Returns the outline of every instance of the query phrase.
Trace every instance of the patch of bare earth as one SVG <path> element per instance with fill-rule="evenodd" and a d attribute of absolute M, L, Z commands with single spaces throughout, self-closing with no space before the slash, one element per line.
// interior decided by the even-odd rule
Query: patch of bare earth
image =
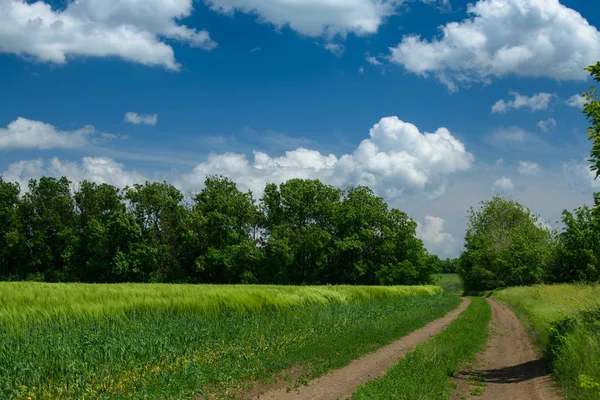
<path fill-rule="evenodd" d="M 525 331 L 514 313 L 505 306 L 493 300 L 487 299 L 492 309 L 492 331 L 486 350 L 480 353 L 475 367 L 461 372 L 457 379 L 458 386 L 452 398 L 454 400 L 470 398 L 485 400 L 558 400 L 563 399 L 554 391 L 550 375 L 546 373 L 542 359 L 535 352 Z"/>
<path fill-rule="evenodd" d="M 467 308 L 470 302 L 469 298 L 464 300 L 457 308 L 441 318 L 431 322 L 425 326 L 386 346 L 357 360 L 340 369 L 331 372 L 300 387 L 290 390 L 288 382 L 279 382 L 261 393 L 253 392 L 254 399 L 267 400 L 332 400 L 349 398 L 356 389 L 368 381 L 381 376 L 402 357 L 419 343 L 439 333 Z"/>

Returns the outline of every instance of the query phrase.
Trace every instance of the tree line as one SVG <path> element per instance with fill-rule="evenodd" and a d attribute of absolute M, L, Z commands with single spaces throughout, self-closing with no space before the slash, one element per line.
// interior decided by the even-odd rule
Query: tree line
<path fill-rule="evenodd" d="M 428 253 L 416 235 L 416 223 L 403 212 L 390 207 L 367 187 L 359 186 L 341 190 L 314 180 L 292 179 L 280 185 L 267 184 L 259 201 L 255 200 L 252 193 L 240 191 L 234 182 L 224 176 L 208 176 L 202 190 L 187 198 L 174 186 L 166 182 L 148 182 L 120 189 L 111 185 L 82 181 L 75 186 L 66 178 L 43 177 L 29 182 L 27 190 L 23 191 L 17 183 L 7 182 L 0 175 L 0 280 L 39 280 L 53 282 L 169 282 L 224 283 L 325 284 L 419 284 L 432 282 L 431 274 L 438 271 L 440 259 Z"/>
<path fill-rule="evenodd" d="M 541 283 L 600 282 L 600 192 L 594 194 L 594 207 L 583 206 L 571 211 L 564 210 L 562 214 L 563 229 L 559 231 L 543 226 L 542 221 L 527 208 L 513 200 L 497 196 L 488 201 L 483 201 L 477 209 L 470 209 L 468 228 L 465 235 L 465 245 L 460 257 L 454 261 L 457 272 L 461 275 L 466 290 L 485 290 L 508 286 L 528 285 Z M 583 111 L 589 122 L 588 137 L 593 142 L 589 160 L 596 179 L 600 174 L 600 104 L 596 90 L 592 85 L 590 92 L 583 92 L 586 102 Z M 600 63 L 585 68 L 596 82 L 600 81 Z"/>

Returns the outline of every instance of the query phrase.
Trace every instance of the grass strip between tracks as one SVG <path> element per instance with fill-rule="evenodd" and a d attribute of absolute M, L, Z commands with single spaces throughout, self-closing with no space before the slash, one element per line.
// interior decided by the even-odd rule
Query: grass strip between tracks
<path fill-rule="evenodd" d="M 363 399 L 446 399 L 450 398 L 454 386 L 450 379 L 458 371 L 463 363 L 474 360 L 477 353 L 487 341 L 488 333 L 488 326 L 491 316 L 491 310 L 489 304 L 482 298 L 473 298 L 468 308 L 442 332 L 433 338 L 416 346 L 415 350 L 404 357 L 382 377 L 372 381 L 360 387 L 354 394 L 352 398 L 356 400 Z"/>

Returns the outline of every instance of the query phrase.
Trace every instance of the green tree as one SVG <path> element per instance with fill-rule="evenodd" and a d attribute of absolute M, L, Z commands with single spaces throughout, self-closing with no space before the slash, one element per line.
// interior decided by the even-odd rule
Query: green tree
<path fill-rule="evenodd" d="M 555 258 L 552 268 L 552 280 L 556 282 L 595 282 L 600 280 L 600 209 L 584 206 L 576 209 L 573 213 L 564 210 L 562 220 L 565 228 L 558 236 Z"/>
<path fill-rule="evenodd" d="M 552 249 L 552 238 L 549 230 L 541 226 L 539 218 L 522 205 L 514 201 L 495 196 L 491 200 L 481 202 L 479 209 L 470 208 L 468 228 L 465 237 L 465 249 L 461 255 L 458 271 L 463 280 L 466 290 L 482 290 L 505 286 L 526 285 L 540 283 L 545 279 Z"/>
<path fill-rule="evenodd" d="M 585 91 L 583 94 L 587 102 L 584 106 L 584 110 L 583 111 L 591 125 L 588 129 L 588 137 L 592 142 L 592 148 L 590 154 L 591 170 L 595 172 L 597 178 L 600 174 L 600 102 L 598 99 L 596 88 L 592 85 L 589 91 Z M 600 61 L 594 65 L 591 65 L 585 69 L 590 73 L 594 81 L 600 82 Z"/>
<path fill-rule="evenodd" d="M 27 252 L 23 228 L 19 216 L 20 196 L 20 188 L 18 184 L 4 181 L 0 175 L 0 279 L 14 279 L 22 277 L 22 269 L 26 261 Z"/>
<path fill-rule="evenodd" d="M 78 239 L 75 229 L 75 208 L 70 186 L 71 182 L 65 177 L 58 179 L 50 177 L 42 177 L 38 180 L 30 180 L 29 185 L 29 191 L 24 195 L 21 203 L 20 212 L 24 227 L 24 232 L 29 252 L 29 261 L 25 270 L 26 274 L 41 275 L 48 281 L 57 281 L 72 280 L 75 273 L 74 262 L 74 256 L 77 245 Z"/>
<path fill-rule="evenodd" d="M 280 185 L 268 184 L 261 200 L 262 206 L 264 233 L 267 238 L 265 249 L 266 259 L 263 274 L 268 281 L 283 283 L 319 283 L 332 282 L 329 266 L 335 230 L 335 208 L 340 199 L 341 190 L 324 184 L 318 180 L 292 179 Z"/>
<path fill-rule="evenodd" d="M 201 281 L 228 283 L 253 283 L 257 281 L 257 272 L 261 259 L 261 252 L 250 233 L 254 231 L 256 221 L 257 209 L 251 192 L 241 192 L 233 181 L 223 176 L 208 176 L 205 181 L 205 188 L 194 197 L 195 204 L 192 210 L 193 231 L 195 238 L 197 253 L 195 265 Z"/>
<path fill-rule="evenodd" d="M 120 190 L 109 184 L 99 184 L 84 180 L 74 195 L 77 214 L 76 227 L 77 225 L 78 244 L 74 261 L 74 267 L 76 279 L 88 282 L 113 282 L 110 271 L 110 267 L 116 254 L 109 248 L 110 237 L 108 229 L 108 223 L 115 214 L 126 210 Z"/>
<path fill-rule="evenodd" d="M 145 281 L 161 281 L 168 280 L 181 276 L 180 251 L 187 224 L 187 211 L 182 204 L 183 196 L 179 190 L 166 182 L 147 182 L 143 184 L 136 184 L 131 188 L 125 188 L 125 198 L 129 203 L 129 208 L 138 228 L 143 242 L 135 246 L 135 269 L 139 278 Z"/>

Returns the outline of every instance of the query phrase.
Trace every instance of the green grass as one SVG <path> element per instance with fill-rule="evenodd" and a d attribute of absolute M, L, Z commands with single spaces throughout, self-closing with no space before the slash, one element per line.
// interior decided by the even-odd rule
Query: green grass
<path fill-rule="evenodd" d="M 442 287 L 442 289 L 448 292 L 457 294 L 461 294 L 463 290 L 462 280 L 458 274 L 434 274 L 435 282 L 436 285 Z"/>
<path fill-rule="evenodd" d="M 488 334 L 488 326 L 491 316 L 491 310 L 487 302 L 481 298 L 473 298 L 468 308 L 448 327 L 434 338 L 420 344 L 413 351 L 404 357 L 381 378 L 372 381 L 360 387 L 353 396 L 354 400 L 365 399 L 405 399 L 409 400 L 432 399 L 440 400 L 450 398 L 454 386 L 451 382 L 451 378 L 460 368 L 462 364 L 468 361 L 474 361 L 476 354 L 486 342 Z"/>
<path fill-rule="evenodd" d="M 292 287 L 258 286 L 148 285 L 110 285 L 1 283 L 0 291 L 0 398 L 31 399 L 69 398 L 86 399 L 193 399 L 195 394 L 215 395 L 222 399 L 227 391 L 238 390 L 250 381 L 269 381 L 278 371 L 303 365 L 303 379 L 309 379 L 345 364 L 440 317 L 458 305 L 459 299 L 434 287 Z"/>
<path fill-rule="evenodd" d="M 543 355 L 554 373 L 561 389 L 569 399 L 591 400 L 600 398 L 600 285 L 572 285 L 562 284 L 512 288 L 494 292 L 493 296 L 511 307 L 526 327 L 536 346 Z"/>

